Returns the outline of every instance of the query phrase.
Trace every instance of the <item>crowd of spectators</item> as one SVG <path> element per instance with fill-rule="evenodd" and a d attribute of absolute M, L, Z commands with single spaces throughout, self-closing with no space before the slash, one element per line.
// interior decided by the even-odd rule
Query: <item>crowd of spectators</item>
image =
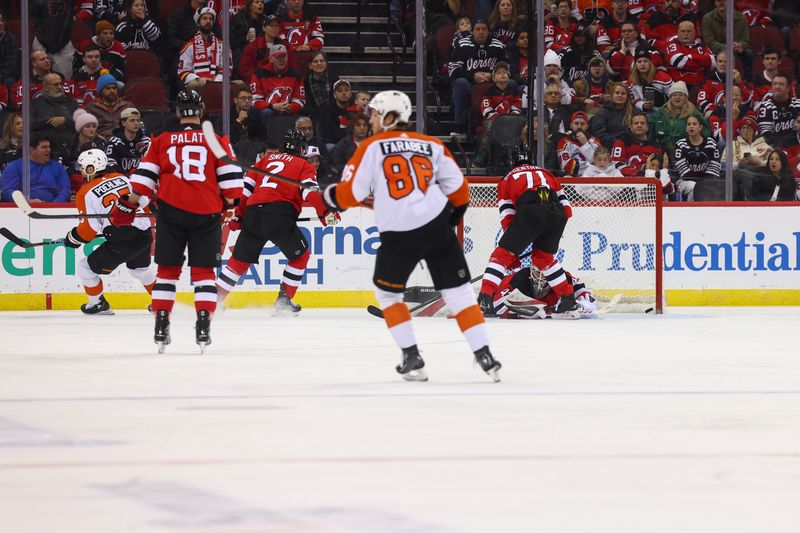
<path fill-rule="evenodd" d="M 725 24 L 727 13 L 725 0 L 553 0 L 545 22 L 543 65 L 545 80 L 534 84 L 534 100 L 543 89 L 546 161 L 554 164 L 552 170 L 563 176 L 660 176 L 664 192 L 685 200 L 724 200 L 723 157 L 728 144 L 734 147 L 734 200 L 800 199 L 800 95 L 794 75 L 800 59 L 800 15 L 794 3 L 781 0 L 735 0 L 733 46 L 733 140 L 726 140 L 725 74 L 727 65 Z M 464 19 L 471 5 L 463 2 L 459 9 L 440 9 L 450 22 L 439 22 L 436 32 L 454 35 L 446 64 L 453 104 L 454 134 L 477 135 L 479 148 L 473 164 L 483 167 L 494 149 L 492 125 L 499 115 L 521 114 L 528 105 L 528 76 L 536 74 L 528 59 L 528 21 L 520 0 L 498 0 L 486 17 L 478 5 L 476 20 Z M 503 172 L 502 164 L 490 170 Z"/>
<path fill-rule="evenodd" d="M 178 91 L 191 88 L 203 94 L 212 119 L 220 126 L 222 105 L 221 88 L 225 58 L 230 58 L 231 99 L 230 128 L 232 141 L 243 159 L 252 163 L 258 155 L 272 149 L 285 130 L 300 124 L 314 147 L 311 151 L 323 182 L 333 180 L 355 148 L 366 136 L 364 108 L 371 94 L 358 90 L 331 70 L 324 50 L 325 35 L 318 15 L 304 0 L 231 0 L 230 5 L 230 43 L 223 42 L 219 0 L 64 0 L 56 10 L 48 0 L 30 0 L 30 17 L 32 25 L 30 65 L 20 66 L 20 34 L 9 30 L 7 6 L 0 6 L 0 200 L 9 201 L 12 192 L 20 187 L 16 160 L 29 156 L 32 171 L 32 197 L 45 201 L 70 200 L 82 183 L 75 162 L 80 152 L 93 147 L 105 150 L 113 170 L 127 174 L 135 169 L 148 146 L 150 136 L 176 123 L 170 105 Z M 40 144 L 22 149 L 22 109 L 29 101 L 32 139 L 47 141 L 47 156 L 64 170 L 68 180 L 56 179 L 36 165 L 46 151 Z M 30 76 L 30 95 L 23 99 L 21 76 Z M 47 194 L 38 186 L 45 175 Z M 19 10 L 11 26 L 19 28 Z"/>

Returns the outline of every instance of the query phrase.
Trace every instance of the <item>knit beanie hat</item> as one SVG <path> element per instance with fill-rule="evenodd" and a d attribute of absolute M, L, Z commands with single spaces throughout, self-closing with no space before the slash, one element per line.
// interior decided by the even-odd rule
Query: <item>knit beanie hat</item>
<path fill-rule="evenodd" d="M 102 92 L 104 88 L 111 84 L 113 84 L 119 87 L 116 79 L 113 75 L 109 74 L 104 74 L 98 78 L 97 83 L 97 90 L 98 96 Z"/>
<path fill-rule="evenodd" d="M 95 28 L 96 35 L 100 35 L 101 31 L 108 30 L 114 31 L 115 28 L 113 24 L 105 20 L 102 20 L 96 23 Z"/>
<path fill-rule="evenodd" d="M 667 95 L 671 96 L 676 93 L 682 93 L 688 96 L 689 92 L 686 83 L 683 81 L 676 81 L 670 88 Z"/>
<path fill-rule="evenodd" d="M 96 117 L 90 113 L 84 110 L 79 108 L 73 114 L 73 120 L 75 123 L 75 131 L 79 133 L 86 125 L 93 123 L 98 126 L 98 121 Z"/>
<path fill-rule="evenodd" d="M 561 68 L 561 61 L 560 57 L 556 52 L 552 50 L 548 50 L 544 55 L 544 59 L 543 66 L 555 65 Z"/>

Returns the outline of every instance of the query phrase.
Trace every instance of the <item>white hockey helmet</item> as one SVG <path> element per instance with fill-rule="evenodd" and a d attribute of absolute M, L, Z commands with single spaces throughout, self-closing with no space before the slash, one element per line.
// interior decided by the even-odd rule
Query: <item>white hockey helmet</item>
<path fill-rule="evenodd" d="M 542 299 L 552 290 L 549 285 L 543 272 L 540 270 L 531 262 L 529 269 L 530 271 L 530 279 L 533 298 Z"/>
<path fill-rule="evenodd" d="M 108 164 L 108 159 L 106 154 L 102 150 L 94 148 L 95 149 L 84 150 L 78 157 L 77 162 L 81 170 L 85 175 L 90 176 L 94 175 L 105 170 Z M 92 173 L 85 170 L 89 167 L 93 167 Z"/>
<path fill-rule="evenodd" d="M 411 100 L 405 93 L 395 90 L 389 90 L 377 93 L 370 101 L 366 109 L 367 116 L 377 113 L 380 117 L 384 129 L 387 130 L 394 128 L 399 123 L 409 123 L 412 110 Z M 385 118 L 389 112 L 393 112 L 397 115 L 395 121 L 389 125 L 384 125 Z"/>

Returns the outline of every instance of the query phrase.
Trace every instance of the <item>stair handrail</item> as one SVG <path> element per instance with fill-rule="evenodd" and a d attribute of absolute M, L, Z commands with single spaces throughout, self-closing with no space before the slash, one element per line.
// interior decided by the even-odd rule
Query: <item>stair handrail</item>
<path fill-rule="evenodd" d="M 465 175 L 470 177 L 471 173 L 471 166 L 469 158 L 461 142 L 457 135 L 451 133 L 450 140 L 450 144 L 454 143 L 459 150 L 462 156 L 465 163 Z"/>

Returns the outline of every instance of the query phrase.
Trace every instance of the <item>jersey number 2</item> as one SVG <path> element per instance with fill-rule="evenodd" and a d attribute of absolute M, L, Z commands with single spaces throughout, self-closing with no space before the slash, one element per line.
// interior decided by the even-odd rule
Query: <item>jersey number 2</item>
<path fill-rule="evenodd" d="M 187 181 L 205 181 L 206 178 L 204 172 L 208 157 L 207 149 L 203 146 L 189 145 L 182 145 L 180 152 L 180 158 L 177 157 L 178 153 L 178 146 L 170 146 L 166 152 L 173 167 L 173 174 L 180 179 Z"/>
<path fill-rule="evenodd" d="M 412 193 L 415 186 L 424 194 L 427 190 L 431 178 L 433 174 L 432 163 L 427 157 L 420 155 L 415 155 L 408 159 L 401 155 L 390 155 L 384 159 L 383 170 L 387 180 L 389 194 L 391 198 L 398 200 Z"/>

